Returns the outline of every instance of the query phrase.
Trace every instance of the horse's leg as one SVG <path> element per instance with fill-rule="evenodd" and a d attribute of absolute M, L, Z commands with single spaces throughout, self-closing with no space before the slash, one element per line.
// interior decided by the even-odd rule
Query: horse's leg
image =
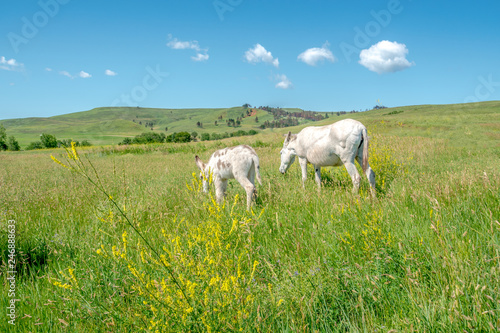
<path fill-rule="evenodd" d="M 316 165 L 314 165 L 315 171 L 315 180 L 318 186 L 318 189 L 322 188 L 321 187 L 321 167 Z"/>
<path fill-rule="evenodd" d="M 307 179 L 307 159 L 305 158 L 300 158 L 299 156 L 299 163 L 301 168 L 302 174 L 302 181 L 303 187 L 305 190 L 305 182 Z"/>
<path fill-rule="evenodd" d="M 375 173 L 374 172 L 371 168 L 369 164 L 367 162 L 367 168 L 365 172 L 365 174 L 369 182 L 370 186 L 371 195 L 375 198 L 376 192 Z M 362 168 L 362 161 L 363 163 L 361 152 L 356 158 L 357 161 Z"/>
<path fill-rule="evenodd" d="M 353 158 L 351 159 L 345 159 L 343 162 L 345 167 L 347 171 L 351 177 L 353 184 L 353 193 L 358 193 L 359 191 L 360 180 L 361 178 L 354 164 L 354 160 Z"/>

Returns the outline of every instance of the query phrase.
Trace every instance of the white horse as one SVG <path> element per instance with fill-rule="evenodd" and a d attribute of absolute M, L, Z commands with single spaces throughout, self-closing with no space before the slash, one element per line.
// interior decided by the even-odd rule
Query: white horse
<path fill-rule="evenodd" d="M 352 180 L 354 188 L 353 192 L 358 194 L 360 181 L 360 176 L 354 164 L 354 160 L 357 160 L 367 177 L 370 184 L 372 195 L 375 195 L 375 174 L 368 164 L 368 139 L 366 127 L 358 121 L 350 119 L 345 119 L 326 126 L 311 126 L 305 128 L 297 134 L 287 133 L 281 152 L 281 164 L 279 170 L 284 175 L 294 161 L 296 156 L 298 156 L 302 172 L 303 187 L 307 177 L 307 162 L 313 164 L 315 169 L 315 179 L 320 189 L 321 185 L 321 167 L 326 166 L 339 166 L 344 165 Z"/>
<path fill-rule="evenodd" d="M 224 149 L 218 150 L 212 154 L 207 164 L 203 163 L 199 157 L 195 156 L 196 163 L 202 174 L 204 192 L 208 192 L 210 173 L 212 175 L 216 193 L 216 199 L 219 204 L 225 195 L 227 187 L 228 179 L 236 179 L 243 187 L 247 194 L 247 210 L 249 210 L 256 191 L 254 182 L 255 176 L 262 186 L 259 169 L 259 159 L 254 149 L 247 145 L 238 145 L 240 146 L 230 147 Z"/>

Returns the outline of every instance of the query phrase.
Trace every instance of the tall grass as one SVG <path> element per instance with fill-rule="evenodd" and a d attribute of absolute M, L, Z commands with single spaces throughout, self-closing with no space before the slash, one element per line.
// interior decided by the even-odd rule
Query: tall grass
<path fill-rule="evenodd" d="M 216 147 L 237 142 L 135 147 L 136 151 L 120 151 L 114 148 L 81 150 L 79 157 L 89 175 L 100 178 L 101 190 L 78 172 L 72 172 L 53 162 L 47 152 L 2 154 L 1 195 L 2 221 L 17 220 L 19 248 L 45 260 L 26 260 L 19 265 L 26 272 L 18 278 L 18 316 L 15 329 L 21 331 L 268 331 L 368 331 L 493 331 L 499 327 L 500 289 L 500 170 L 488 157 L 491 151 L 448 146 L 444 139 L 388 136 L 378 129 L 372 136 L 370 163 L 377 176 L 377 198 L 371 198 L 367 181 L 363 179 L 360 196 L 352 195 L 350 179 L 342 168 L 325 170 L 323 189 L 318 193 L 311 175 L 303 191 L 297 165 L 284 176 L 278 173 L 280 137 L 275 135 L 250 139 L 260 158 L 263 183 L 258 189 L 257 202 L 250 213 L 245 210 L 243 189 L 235 182 L 230 183 L 225 204 L 217 205 L 210 196 L 200 192 L 195 172 L 194 152 L 206 158 Z M 54 149 L 53 156 L 64 164 L 74 163 L 76 159 L 64 160 L 73 153 Z M 0 324 L 3 331 L 13 330 L 4 319 Z M 1 246 L 6 245 L 6 233 L 2 229 Z M 0 306 L 7 306 L 8 299 L 1 298 Z"/>

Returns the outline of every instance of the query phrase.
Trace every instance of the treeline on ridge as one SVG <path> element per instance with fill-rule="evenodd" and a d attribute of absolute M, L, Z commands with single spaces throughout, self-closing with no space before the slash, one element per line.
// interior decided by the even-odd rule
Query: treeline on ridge
<path fill-rule="evenodd" d="M 185 143 L 198 140 L 203 141 L 218 140 L 233 137 L 254 135 L 259 132 L 253 130 L 248 131 L 240 130 L 231 133 L 226 132 L 224 133 L 203 133 L 199 136 L 197 132 L 190 133 L 185 131 L 181 132 L 173 133 L 169 135 L 165 135 L 164 133 L 151 132 L 147 132 L 137 135 L 133 138 L 125 138 L 117 144 L 121 145 L 138 144 L 161 143 Z"/>

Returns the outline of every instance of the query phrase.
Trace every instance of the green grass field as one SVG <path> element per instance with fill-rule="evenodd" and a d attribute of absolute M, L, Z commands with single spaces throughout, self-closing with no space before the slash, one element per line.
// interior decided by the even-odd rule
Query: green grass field
<path fill-rule="evenodd" d="M 17 318 L 13 327 L 3 314 L 0 331 L 13 332 L 181 332 L 293 332 L 496 332 L 500 326 L 500 101 L 474 104 L 400 107 L 334 117 L 313 124 L 327 124 L 350 116 L 366 124 L 370 137 L 370 163 L 377 175 L 377 198 L 370 198 L 368 182 L 363 178 L 360 195 L 351 194 L 352 184 L 344 168 L 325 168 L 322 177 L 325 184 L 318 193 L 311 168 L 306 190 L 302 189 L 298 162 L 283 176 L 278 171 L 283 132 L 297 132 L 301 127 L 268 131 L 255 136 L 196 143 L 93 147 L 67 152 L 61 149 L 0 153 L 0 206 L 2 224 L 0 246 L 4 255 L 2 273 L 7 271 L 8 220 L 15 220 L 17 265 L 15 292 Z M 250 213 L 245 210 L 244 190 L 232 179 L 224 205 L 217 206 L 208 194 L 200 193 L 194 154 L 206 161 L 214 149 L 244 143 L 254 147 L 260 158 L 263 186 L 257 186 L 258 198 Z M 0 298 L 4 314 L 11 298 L 7 296 Z M 7 295 L 10 284 L 3 274 L 3 295 Z M 67 166 L 77 167 L 75 172 L 52 161 L 51 155 Z"/>

